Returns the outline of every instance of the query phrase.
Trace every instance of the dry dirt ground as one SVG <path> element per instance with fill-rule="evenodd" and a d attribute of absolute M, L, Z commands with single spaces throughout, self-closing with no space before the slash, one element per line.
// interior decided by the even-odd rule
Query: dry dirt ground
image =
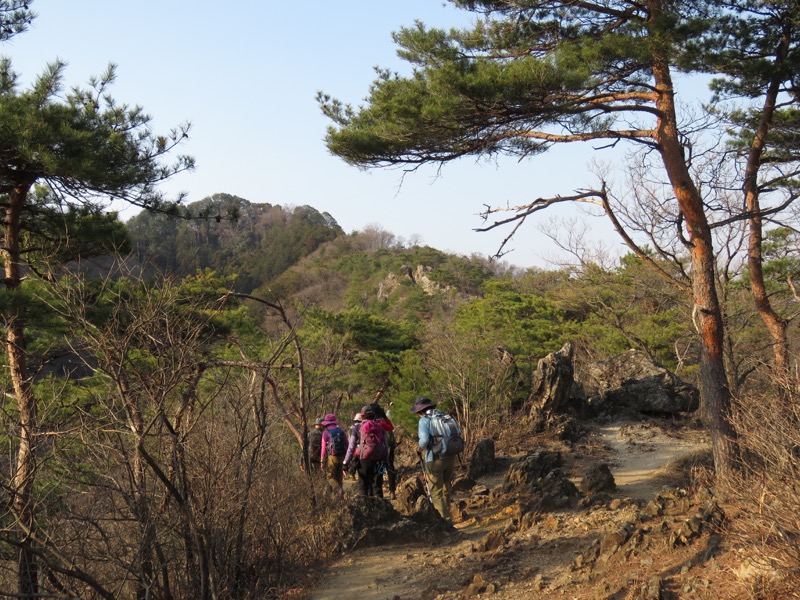
<path fill-rule="evenodd" d="M 715 532 L 715 514 L 707 509 L 714 503 L 709 491 L 700 484 L 708 453 L 708 441 L 704 432 L 690 423 L 652 420 L 591 423 L 579 441 L 559 449 L 565 457 L 564 472 L 578 485 L 581 471 L 588 463 L 608 463 L 618 489 L 601 500 L 521 518 L 519 507 L 512 502 L 467 503 L 468 493 L 458 495 L 462 511 L 456 518 L 455 530 L 435 545 L 408 544 L 400 540 L 387 541 L 385 545 L 346 552 L 322 567 L 310 589 L 293 591 L 292 597 L 313 600 L 387 600 L 485 598 L 508 600 L 562 598 L 585 599 L 748 598 L 748 584 L 738 556 L 724 545 L 724 538 Z M 476 484 L 490 490 L 503 486 L 505 470 L 478 479 Z M 511 461 L 533 450 L 520 448 L 505 457 Z M 503 458 L 502 446 L 498 445 L 498 459 Z"/>

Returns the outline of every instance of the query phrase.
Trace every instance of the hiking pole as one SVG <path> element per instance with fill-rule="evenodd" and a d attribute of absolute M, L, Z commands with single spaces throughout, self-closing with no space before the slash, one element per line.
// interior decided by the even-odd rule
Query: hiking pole
<path fill-rule="evenodd" d="M 433 502 L 425 468 L 425 466 L 422 455 L 418 453 L 418 457 L 420 464 L 422 472 L 422 477 L 424 482 L 428 500 L 433 504 Z"/>

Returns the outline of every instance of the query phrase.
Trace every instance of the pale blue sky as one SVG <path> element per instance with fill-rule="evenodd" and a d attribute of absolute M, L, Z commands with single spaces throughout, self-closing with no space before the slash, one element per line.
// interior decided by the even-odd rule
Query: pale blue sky
<path fill-rule="evenodd" d="M 309 205 L 331 214 L 348 233 L 374 223 L 407 240 L 415 236 L 434 248 L 457 253 L 491 255 L 509 230 L 482 233 L 472 231 L 483 224 L 477 214 L 487 205 L 519 205 L 541 196 L 571 193 L 594 182 L 588 168 L 590 149 L 561 149 L 547 156 L 519 163 L 505 159 L 499 166 L 467 160 L 445 166 L 438 179 L 432 167 L 407 176 L 401 187 L 399 170 L 363 172 L 328 154 L 323 142 L 327 123 L 314 98 L 318 89 L 356 105 L 366 96 L 376 65 L 406 72 L 406 65 L 397 58 L 390 33 L 419 19 L 429 25 L 450 27 L 468 23 L 472 16 L 437 0 L 314 2 L 303 3 L 246 1 L 234 3 L 200 0 L 140 0 L 134 3 L 111 0 L 34 0 L 31 5 L 38 16 L 30 30 L 0 47 L 26 82 L 57 57 L 67 62 L 66 85 L 81 85 L 115 61 L 118 77 L 111 93 L 121 102 L 141 105 L 153 118 L 156 131 L 165 131 L 186 120 L 192 123 L 190 138 L 181 151 L 197 158 L 197 168 L 164 186 L 168 192 L 186 191 L 190 202 L 221 191 L 253 201 L 285 205 Z M 518 266 L 548 266 L 544 259 L 553 256 L 557 248 L 535 227 L 549 219 L 549 214 L 526 225 L 509 247 L 515 250 L 504 259 Z M 592 219 L 596 232 L 609 230 L 602 219 Z"/>

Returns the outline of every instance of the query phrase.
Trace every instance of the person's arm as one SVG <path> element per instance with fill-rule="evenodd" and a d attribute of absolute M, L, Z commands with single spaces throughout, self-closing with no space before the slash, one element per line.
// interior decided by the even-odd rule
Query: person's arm
<path fill-rule="evenodd" d="M 429 419 L 426 415 L 420 418 L 418 426 L 418 442 L 419 448 L 427 452 L 429 448 L 431 440 L 430 435 Z"/>
<path fill-rule="evenodd" d="M 381 424 L 384 431 L 387 431 L 392 432 L 395 428 L 393 424 L 388 417 L 381 419 Z"/>
<path fill-rule="evenodd" d="M 321 444 L 320 457 L 321 463 L 325 463 L 324 462 L 327 455 L 327 451 L 328 443 L 330 439 L 330 436 L 327 429 L 323 431 L 321 439 Z"/>
<path fill-rule="evenodd" d="M 358 441 L 358 435 L 360 424 L 358 424 L 353 427 L 350 437 L 349 436 L 348 448 L 343 464 L 346 467 L 350 462 L 354 455 L 355 451 Z"/>

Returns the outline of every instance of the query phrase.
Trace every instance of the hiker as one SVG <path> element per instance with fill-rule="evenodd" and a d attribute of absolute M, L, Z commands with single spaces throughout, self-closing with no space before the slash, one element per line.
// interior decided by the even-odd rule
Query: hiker
<path fill-rule="evenodd" d="M 424 461 L 424 475 L 427 479 L 431 500 L 436 510 L 448 523 L 452 524 L 452 516 L 450 511 L 452 484 L 457 454 L 463 451 L 463 439 L 460 429 L 454 419 L 442 411 L 436 409 L 437 404 L 425 396 L 418 396 L 410 410 L 420 417 L 418 428 L 418 447 L 417 452 Z M 442 435 L 442 418 L 447 423 L 446 427 L 454 427 L 454 436 Z M 451 438 L 452 442 L 450 450 L 446 445 Z"/>
<path fill-rule="evenodd" d="M 388 453 L 384 436 L 384 429 L 380 422 L 375 418 L 375 412 L 368 406 L 364 406 L 361 412 L 362 421 L 354 426 L 356 435 L 351 437 L 344 463 L 345 470 L 351 465 L 351 461 L 357 460 L 357 469 L 362 495 L 369 496 L 383 497 L 382 485 L 384 477 L 380 471 L 380 466 L 385 460 Z"/>
<path fill-rule="evenodd" d="M 352 424 L 348 432 L 348 449 L 343 464 L 343 471 L 345 475 L 356 476 L 359 461 L 358 452 L 359 429 L 363 419 L 360 411 L 354 415 Z"/>
<path fill-rule="evenodd" d="M 320 457 L 321 455 L 321 447 L 324 427 L 322 424 L 323 418 L 317 418 L 313 429 L 309 430 L 308 435 L 308 459 L 311 472 L 319 471 L 322 466 Z M 304 472 L 305 468 L 302 455 L 300 467 Z"/>
<path fill-rule="evenodd" d="M 343 482 L 343 462 L 348 446 L 346 433 L 340 427 L 337 419 L 334 414 L 330 413 L 321 419 L 321 424 L 325 429 L 322 434 L 321 440 L 320 461 L 323 466 L 329 488 L 334 495 L 340 499 L 344 499 Z"/>
<path fill-rule="evenodd" d="M 384 436 L 386 440 L 387 450 L 387 456 L 384 462 L 387 476 L 389 493 L 392 500 L 396 500 L 396 472 L 395 463 L 396 439 L 394 433 L 395 428 L 389 417 L 388 413 L 377 403 L 373 403 L 369 405 L 375 414 L 377 419 L 381 424 L 384 430 Z"/>

